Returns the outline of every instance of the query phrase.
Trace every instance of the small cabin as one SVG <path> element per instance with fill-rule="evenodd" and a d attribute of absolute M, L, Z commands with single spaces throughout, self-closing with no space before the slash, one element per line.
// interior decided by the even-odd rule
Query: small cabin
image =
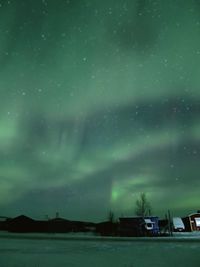
<path fill-rule="evenodd" d="M 191 214 L 184 218 L 183 217 L 183 221 L 185 225 L 186 231 L 192 232 L 193 231 L 200 231 L 200 213 L 199 211 L 196 213 Z"/>

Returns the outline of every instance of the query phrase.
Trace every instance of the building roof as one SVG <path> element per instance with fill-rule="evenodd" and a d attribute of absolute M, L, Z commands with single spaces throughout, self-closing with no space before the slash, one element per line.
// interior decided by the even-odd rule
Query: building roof
<path fill-rule="evenodd" d="M 70 222 L 70 221 L 64 218 L 58 217 L 51 219 L 48 221 L 58 222 L 65 221 L 66 223 L 66 221 Z"/>
<path fill-rule="evenodd" d="M 16 217 L 10 220 L 14 221 L 35 221 L 33 219 L 24 215 L 21 215 Z"/>
<path fill-rule="evenodd" d="M 189 215 L 185 217 L 192 217 L 190 216 L 198 215 L 198 217 L 200 217 L 200 213 L 196 212 L 196 213 L 189 214 Z"/>

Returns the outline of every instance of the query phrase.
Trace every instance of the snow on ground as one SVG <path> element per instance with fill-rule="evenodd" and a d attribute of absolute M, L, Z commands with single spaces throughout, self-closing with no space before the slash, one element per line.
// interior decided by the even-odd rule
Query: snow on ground
<path fill-rule="evenodd" d="M 72 267 L 101 267 L 99 266 L 108 267 L 167 267 L 189 267 L 200 267 L 200 238 L 190 238 L 182 237 L 168 239 L 162 238 L 157 243 L 155 239 L 146 241 L 145 239 L 125 239 L 121 241 L 118 239 L 87 238 L 87 239 L 77 237 L 68 239 L 66 235 L 46 235 L 48 239 L 43 235 L 7 235 L 5 234 L 0 236 L 0 267 L 63 267 L 67 266 Z"/>
<path fill-rule="evenodd" d="M 174 232 L 173 235 L 174 237 L 187 238 L 199 238 L 200 240 L 200 231 L 196 231 L 192 232 Z"/>

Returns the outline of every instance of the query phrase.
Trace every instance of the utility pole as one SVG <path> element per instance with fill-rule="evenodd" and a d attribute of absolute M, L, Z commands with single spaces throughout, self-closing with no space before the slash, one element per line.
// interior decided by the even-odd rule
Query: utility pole
<path fill-rule="evenodd" d="M 168 227 L 170 236 L 172 236 L 173 235 L 172 230 L 171 221 L 171 217 L 170 210 L 168 210 Z"/>

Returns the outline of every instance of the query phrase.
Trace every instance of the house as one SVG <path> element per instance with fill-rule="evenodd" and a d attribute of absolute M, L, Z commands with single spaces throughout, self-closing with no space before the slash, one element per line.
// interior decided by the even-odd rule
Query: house
<path fill-rule="evenodd" d="M 142 224 L 143 226 L 144 221 L 142 217 L 122 217 L 120 218 L 119 219 L 119 235 L 122 236 L 142 236 L 143 234 L 143 229 Z"/>
<path fill-rule="evenodd" d="M 6 225 L 7 230 L 10 232 L 33 232 L 35 228 L 35 220 L 33 220 L 33 219 L 23 215 L 21 215 L 12 219 L 7 220 Z"/>
<path fill-rule="evenodd" d="M 152 236 L 157 235 L 159 234 L 158 217 L 154 216 L 150 216 L 146 217 L 125 217 L 119 218 L 120 223 L 119 224 L 119 232 L 120 236 Z"/>
<path fill-rule="evenodd" d="M 74 228 L 74 224 L 73 222 L 63 218 L 57 217 L 48 221 L 48 232 L 60 233 L 71 232 L 72 232 Z"/>
<path fill-rule="evenodd" d="M 73 232 L 85 232 L 94 231 L 94 233 L 96 229 L 96 225 L 95 223 L 80 221 L 71 221 L 73 227 L 72 231 L 73 229 Z"/>
<path fill-rule="evenodd" d="M 85 230 L 85 226 L 84 222 L 78 221 L 74 221 L 68 220 L 64 218 L 58 217 L 48 220 L 48 231 L 51 232 L 59 233 L 76 232 L 84 232 Z"/>
<path fill-rule="evenodd" d="M 109 221 L 106 221 L 98 223 L 96 225 L 96 233 L 97 233 L 103 236 L 114 236 L 118 235 L 118 223 Z"/>
<path fill-rule="evenodd" d="M 2 221 L 0 216 L 0 230 L 5 230 L 11 232 L 29 233 L 33 232 L 42 233 L 58 233 L 77 232 L 83 232 L 90 231 L 90 229 L 95 229 L 95 224 L 88 222 L 76 221 L 72 221 L 56 216 L 55 218 L 46 220 L 33 220 L 32 218 L 22 215 L 21 215 L 12 219 L 6 218 L 6 222 Z"/>
<path fill-rule="evenodd" d="M 84 222 L 84 232 L 93 232 L 93 234 L 96 230 L 96 223 L 90 222 Z"/>
<path fill-rule="evenodd" d="M 198 211 L 197 213 L 193 213 L 183 218 L 182 219 L 184 223 L 186 231 L 190 232 L 195 231 L 200 231 L 200 212 Z"/>

